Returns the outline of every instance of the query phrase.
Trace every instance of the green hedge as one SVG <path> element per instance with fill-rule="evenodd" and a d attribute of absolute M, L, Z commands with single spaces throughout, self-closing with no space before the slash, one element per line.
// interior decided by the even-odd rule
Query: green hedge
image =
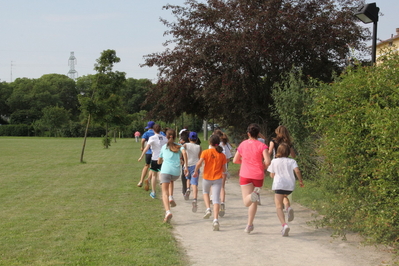
<path fill-rule="evenodd" d="M 20 124 L 22 125 L 1 125 L 0 128 L 0 136 L 32 136 L 34 135 L 33 131 L 33 127 L 28 125 Z"/>

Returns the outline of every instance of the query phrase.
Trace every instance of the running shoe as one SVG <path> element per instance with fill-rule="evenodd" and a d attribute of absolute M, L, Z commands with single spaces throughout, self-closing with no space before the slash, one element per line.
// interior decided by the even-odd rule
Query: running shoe
<path fill-rule="evenodd" d="M 221 203 L 220 208 L 219 215 L 222 217 L 224 217 L 225 213 L 225 204 L 223 203 Z"/>
<path fill-rule="evenodd" d="M 260 205 L 261 205 L 261 203 L 260 194 L 258 194 L 257 204 Z"/>
<path fill-rule="evenodd" d="M 147 178 L 144 182 L 145 186 L 144 184 L 144 188 L 147 192 L 149 189 L 149 181 Z"/>
<path fill-rule="evenodd" d="M 151 198 L 155 199 L 156 197 L 156 193 L 155 192 L 151 192 L 150 195 Z"/>
<path fill-rule="evenodd" d="M 193 200 L 192 205 L 192 212 L 196 213 L 197 211 L 197 201 L 195 200 Z"/>
<path fill-rule="evenodd" d="M 281 229 L 282 236 L 289 236 L 289 233 L 290 229 L 288 225 L 286 223 L 283 227 L 282 231 Z"/>
<path fill-rule="evenodd" d="M 169 201 L 171 207 L 176 207 L 176 201 L 175 203 L 174 199 L 172 199 L 170 200 Z"/>
<path fill-rule="evenodd" d="M 142 187 L 142 182 L 139 182 L 137 185 L 137 187 Z"/>
<path fill-rule="evenodd" d="M 190 189 L 187 189 L 186 193 L 184 194 L 184 198 L 185 200 L 189 200 L 190 193 Z"/>
<path fill-rule="evenodd" d="M 202 217 L 205 219 L 209 219 L 209 218 L 211 215 L 211 210 L 209 209 L 207 209 L 204 216 Z"/>
<path fill-rule="evenodd" d="M 245 232 L 249 234 L 250 234 L 250 231 L 251 233 L 254 229 L 254 225 L 247 225 L 244 231 Z"/>
<path fill-rule="evenodd" d="M 168 212 L 168 214 L 167 212 L 163 221 L 165 223 L 169 223 L 171 219 L 173 216 L 171 212 Z"/>
<path fill-rule="evenodd" d="M 288 222 L 290 222 L 294 220 L 294 211 L 290 206 L 287 210 L 288 214 L 288 219 L 287 217 Z"/>
<path fill-rule="evenodd" d="M 259 193 L 260 189 L 259 187 L 255 187 L 253 192 L 251 194 L 251 201 L 253 202 L 257 202 L 258 200 L 259 199 L 260 199 Z"/>
<path fill-rule="evenodd" d="M 219 231 L 219 223 L 216 219 L 216 221 L 213 221 L 213 231 Z"/>

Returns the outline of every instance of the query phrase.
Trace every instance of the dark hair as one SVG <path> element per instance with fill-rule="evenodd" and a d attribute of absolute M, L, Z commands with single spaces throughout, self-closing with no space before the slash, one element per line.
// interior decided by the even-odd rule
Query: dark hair
<path fill-rule="evenodd" d="M 287 144 L 283 142 L 282 144 L 281 142 L 277 149 L 277 151 L 276 158 L 287 157 L 290 155 L 290 148 Z"/>
<path fill-rule="evenodd" d="M 181 146 L 175 143 L 176 134 L 175 130 L 171 129 L 168 129 L 166 133 L 166 136 L 168 140 L 167 144 L 167 148 L 173 152 L 175 152 L 175 153 L 179 151 Z"/>
<path fill-rule="evenodd" d="M 218 129 L 214 131 L 214 134 L 218 135 L 222 143 L 226 145 L 229 141 L 228 137 L 224 132 L 219 129 Z"/>
<path fill-rule="evenodd" d="M 219 147 L 220 140 L 219 136 L 218 136 L 214 134 L 215 135 L 211 135 L 211 137 L 209 139 L 209 143 L 210 145 L 215 147 L 216 151 L 220 153 L 223 152 L 223 149 L 220 145 Z"/>
<path fill-rule="evenodd" d="M 247 131 L 249 133 L 251 137 L 256 138 L 258 137 L 260 130 L 260 128 L 258 124 L 254 123 L 253 123 L 248 126 Z"/>
<path fill-rule="evenodd" d="M 189 133 L 191 133 L 187 130 L 183 131 L 180 135 L 180 139 L 184 141 L 185 143 L 188 142 L 189 142 L 189 138 L 187 137 L 189 137 Z"/>
<path fill-rule="evenodd" d="M 158 124 L 154 124 L 153 129 L 155 133 L 160 133 L 161 129 L 160 125 Z"/>

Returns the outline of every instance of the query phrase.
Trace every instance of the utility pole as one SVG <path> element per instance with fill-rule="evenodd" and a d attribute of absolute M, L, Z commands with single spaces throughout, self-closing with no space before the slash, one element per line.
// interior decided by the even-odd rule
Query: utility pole
<path fill-rule="evenodd" d="M 11 61 L 11 65 L 10 78 L 10 82 L 13 82 L 12 73 L 13 61 Z"/>
<path fill-rule="evenodd" d="M 70 67 L 70 69 L 68 73 L 68 77 L 74 80 L 78 77 L 78 73 L 75 69 L 75 66 L 77 63 L 76 57 L 74 56 L 74 52 L 71 52 L 69 59 L 68 64 Z"/>

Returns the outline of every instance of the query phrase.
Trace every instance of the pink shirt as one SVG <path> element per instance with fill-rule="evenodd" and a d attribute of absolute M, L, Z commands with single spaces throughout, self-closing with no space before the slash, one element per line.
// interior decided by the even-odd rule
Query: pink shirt
<path fill-rule="evenodd" d="M 240 177 L 251 179 L 256 179 L 260 180 L 264 179 L 264 170 L 265 170 L 263 162 L 263 151 L 269 147 L 258 140 L 253 140 L 249 139 L 242 142 L 237 149 L 242 158 L 241 162 L 242 161 L 240 169 Z"/>

